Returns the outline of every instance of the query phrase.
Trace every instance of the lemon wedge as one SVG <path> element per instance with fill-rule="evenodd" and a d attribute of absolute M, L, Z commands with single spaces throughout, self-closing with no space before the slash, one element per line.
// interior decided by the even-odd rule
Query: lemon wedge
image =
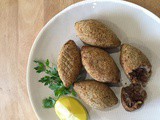
<path fill-rule="evenodd" d="M 75 98 L 67 96 L 63 97 L 62 97 L 57 100 L 55 105 L 55 109 L 56 113 L 60 119 L 61 120 L 87 120 L 88 114 L 87 116 L 87 112 L 83 105 L 77 100 Z"/>

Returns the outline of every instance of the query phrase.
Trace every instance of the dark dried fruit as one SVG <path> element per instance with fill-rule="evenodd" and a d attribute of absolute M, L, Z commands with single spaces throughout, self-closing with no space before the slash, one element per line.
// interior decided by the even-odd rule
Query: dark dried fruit
<path fill-rule="evenodd" d="M 143 85 L 148 81 L 148 79 L 147 72 L 145 68 L 138 68 L 135 70 L 132 71 L 134 72 L 129 73 L 130 77 L 132 81 L 132 83 L 137 83 L 138 81 L 137 80 L 141 81 Z"/>
<path fill-rule="evenodd" d="M 144 90 L 140 84 L 132 84 L 126 87 L 123 87 L 121 93 L 121 98 L 122 104 L 125 109 L 125 110 L 130 111 L 130 112 L 140 108 L 144 103 L 145 99 L 146 99 L 147 95 L 146 91 Z"/>

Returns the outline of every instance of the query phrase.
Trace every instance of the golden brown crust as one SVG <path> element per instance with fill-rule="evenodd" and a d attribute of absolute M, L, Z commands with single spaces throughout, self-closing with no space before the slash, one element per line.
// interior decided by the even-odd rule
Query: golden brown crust
<path fill-rule="evenodd" d="M 138 49 L 128 44 L 123 44 L 121 47 L 120 57 L 120 61 L 121 65 L 123 68 L 125 73 L 130 80 L 131 78 L 131 76 L 129 74 L 135 70 L 139 68 L 143 68 L 147 69 L 148 72 L 147 77 L 149 78 L 151 75 L 151 64 L 146 56 Z"/>
<path fill-rule="evenodd" d="M 113 32 L 113 31 L 109 29 L 106 25 L 96 20 L 90 19 L 88 20 L 83 20 L 75 23 L 75 27 L 77 34 L 84 43 L 94 46 L 105 48 L 114 48 L 120 46 L 121 42 L 120 41 L 117 37 Z"/>
<path fill-rule="evenodd" d="M 57 63 L 58 68 L 58 72 L 60 77 L 63 82 L 64 86 L 68 87 L 73 83 L 77 80 L 76 79 L 78 76 L 80 72 L 82 66 L 81 62 L 81 58 L 80 51 L 76 45 L 74 41 L 70 40 L 66 43 L 65 43 L 60 52 L 58 59 L 58 65 Z"/>
<path fill-rule="evenodd" d="M 99 81 L 89 80 L 86 80 L 82 81 L 74 83 L 74 89 L 77 93 L 80 98 L 87 104 L 91 107 L 98 109 L 105 109 L 103 108 L 111 107 L 117 104 L 118 103 L 118 99 L 114 93 L 106 84 L 98 82 Z"/>
<path fill-rule="evenodd" d="M 118 83 L 120 80 L 120 72 L 117 66 L 111 56 L 105 51 L 101 49 L 94 47 L 87 46 L 83 46 L 81 50 L 82 63 L 84 67 L 90 76 L 96 80 L 102 82 L 114 83 Z"/>

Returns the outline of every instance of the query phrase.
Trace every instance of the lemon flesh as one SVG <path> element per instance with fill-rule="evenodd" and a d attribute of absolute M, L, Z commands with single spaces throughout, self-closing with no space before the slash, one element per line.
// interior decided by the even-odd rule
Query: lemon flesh
<path fill-rule="evenodd" d="M 86 110 L 81 103 L 78 102 L 75 98 L 71 97 L 62 97 L 60 98 L 56 101 L 55 108 L 56 113 L 60 119 L 61 120 L 87 120 L 87 112 Z"/>

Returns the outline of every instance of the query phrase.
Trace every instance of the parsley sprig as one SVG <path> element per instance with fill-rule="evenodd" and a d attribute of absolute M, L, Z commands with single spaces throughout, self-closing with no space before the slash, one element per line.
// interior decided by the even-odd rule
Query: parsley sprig
<path fill-rule="evenodd" d="M 56 101 L 54 98 L 50 97 L 43 100 L 43 107 L 46 108 L 51 108 L 55 106 L 53 105 L 57 102 Z"/>
<path fill-rule="evenodd" d="M 35 69 L 37 73 L 43 73 L 47 74 L 38 81 L 44 84 L 44 85 L 49 87 L 50 89 L 54 91 L 54 96 L 55 96 L 54 98 L 50 97 L 43 100 L 43 106 L 46 108 L 50 108 L 54 107 L 54 105 L 56 101 L 59 97 L 64 95 L 71 94 L 74 96 L 76 96 L 76 92 L 73 90 L 73 86 L 71 86 L 68 88 L 65 87 L 62 82 L 60 78 L 56 67 L 54 66 L 50 66 L 50 63 L 48 59 L 44 62 L 35 60 L 34 62 L 38 65 L 37 66 L 33 68 Z"/>

